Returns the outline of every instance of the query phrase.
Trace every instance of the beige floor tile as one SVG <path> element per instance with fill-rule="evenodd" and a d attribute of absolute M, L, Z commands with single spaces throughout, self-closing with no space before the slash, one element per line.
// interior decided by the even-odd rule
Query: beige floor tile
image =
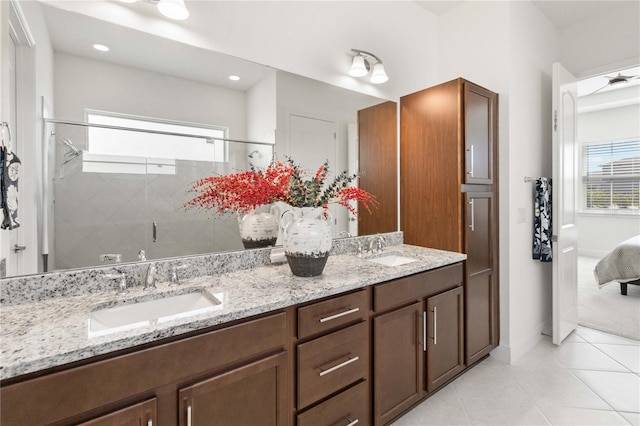
<path fill-rule="evenodd" d="M 470 423 L 463 406 L 452 385 L 449 385 L 441 390 L 411 411 L 393 423 L 393 426 L 420 426 L 443 425 L 470 425 Z"/>
<path fill-rule="evenodd" d="M 538 407 L 551 425 L 576 426 L 598 426 L 621 425 L 629 425 L 625 418 L 615 411 L 597 410 L 578 408 L 560 407 L 556 407 L 540 404 Z"/>
<path fill-rule="evenodd" d="M 595 344 L 594 346 L 601 350 L 609 356 L 617 361 L 634 373 L 640 373 L 640 346 L 621 345 L 601 344 Z"/>
<path fill-rule="evenodd" d="M 611 372 L 580 370 L 573 370 L 574 374 L 616 410 L 628 412 L 640 413 L 640 378 L 637 374 L 629 373 Z"/>
<path fill-rule="evenodd" d="M 510 373 L 511 367 L 505 364 L 495 363 L 485 363 L 483 362 L 470 370 L 456 380 L 453 385 L 459 397 L 464 398 L 489 399 L 513 401 L 526 400 L 528 399 L 524 391 Z"/>
<path fill-rule="evenodd" d="M 570 369 L 595 370 L 604 371 L 616 371 L 625 372 L 629 371 L 628 369 L 594 346 L 589 343 L 581 343 L 565 342 L 555 351 L 554 355 L 564 366 Z"/>
<path fill-rule="evenodd" d="M 640 426 L 640 413 L 634 413 L 620 412 L 619 414 L 626 419 L 628 423 L 634 426 Z"/>
<path fill-rule="evenodd" d="M 611 406 L 569 371 L 565 368 L 547 367 L 533 367 L 515 366 L 511 368 L 511 373 L 534 403 L 555 406 L 611 410 Z"/>
<path fill-rule="evenodd" d="M 473 425 L 479 425 L 496 426 L 503 425 L 507 426 L 528 425 L 549 425 L 546 419 L 534 404 L 529 400 L 521 400 L 517 401 L 477 399 L 461 398 L 463 404 Z"/>

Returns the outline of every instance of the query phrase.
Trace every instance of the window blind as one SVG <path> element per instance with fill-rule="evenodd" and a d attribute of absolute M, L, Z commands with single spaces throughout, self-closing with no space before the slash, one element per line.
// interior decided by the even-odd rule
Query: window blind
<path fill-rule="evenodd" d="M 585 195 L 585 209 L 590 210 L 617 210 L 624 209 L 638 211 L 640 204 L 640 139 L 588 144 L 583 145 L 583 163 L 584 167 L 583 180 Z"/>

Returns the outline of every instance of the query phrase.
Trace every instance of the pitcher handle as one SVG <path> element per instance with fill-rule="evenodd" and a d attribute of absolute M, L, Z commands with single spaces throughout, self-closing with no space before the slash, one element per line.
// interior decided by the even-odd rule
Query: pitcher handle
<path fill-rule="evenodd" d="M 281 214 L 281 227 L 282 231 L 286 234 L 287 226 L 294 220 L 295 216 L 295 214 L 293 210 L 287 210 Z"/>
<path fill-rule="evenodd" d="M 274 204 L 270 207 L 269 212 L 272 214 L 277 218 L 281 217 L 281 212 L 279 207 L 275 204 Z"/>

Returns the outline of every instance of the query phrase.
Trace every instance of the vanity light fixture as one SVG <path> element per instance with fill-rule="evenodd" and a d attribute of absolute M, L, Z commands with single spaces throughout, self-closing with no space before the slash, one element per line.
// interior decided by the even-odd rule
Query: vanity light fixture
<path fill-rule="evenodd" d="M 189 17 L 190 14 L 188 10 L 185 5 L 184 0 L 143 0 L 144 2 L 156 5 L 157 8 L 160 13 L 169 18 L 175 20 L 183 20 Z M 134 3 L 139 0 L 118 0 L 125 3 Z"/>
<path fill-rule="evenodd" d="M 388 81 L 388 77 L 385 71 L 382 61 L 375 55 L 371 53 L 357 49 L 351 49 L 351 52 L 356 53 L 352 60 L 352 64 L 349 73 L 351 76 L 358 77 L 362 77 L 368 74 L 371 69 L 373 68 L 370 79 L 371 83 L 376 84 L 380 84 Z"/>
<path fill-rule="evenodd" d="M 187 9 L 183 0 L 158 0 L 157 3 L 157 7 L 160 12 L 167 17 L 171 19 L 178 20 L 183 20 L 189 17 L 189 12 Z"/>

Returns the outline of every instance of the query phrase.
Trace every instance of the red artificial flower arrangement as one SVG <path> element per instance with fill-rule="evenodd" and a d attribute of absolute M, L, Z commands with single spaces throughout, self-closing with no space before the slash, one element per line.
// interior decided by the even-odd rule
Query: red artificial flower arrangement
<path fill-rule="evenodd" d="M 265 170 L 255 169 L 224 175 L 214 176 L 198 179 L 190 189 L 198 195 L 183 205 L 188 208 L 199 208 L 205 210 L 214 210 L 220 214 L 232 212 L 243 214 L 259 206 L 281 201 L 295 207 L 325 207 L 329 204 L 334 203 L 344 206 L 353 214 L 357 216 L 357 211 L 350 201 L 358 201 L 371 213 L 370 207 L 377 204 L 375 198 L 368 192 L 359 188 L 348 186 L 358 175 L 349 174 L 345 171 L 336 176 L 330 184 L 325 185 L 329 172 L 328 162 L 323 163 L 311 179 L 306 179 L 305 172 L 289 157 L 285 163 L 273 160 Z"/>

